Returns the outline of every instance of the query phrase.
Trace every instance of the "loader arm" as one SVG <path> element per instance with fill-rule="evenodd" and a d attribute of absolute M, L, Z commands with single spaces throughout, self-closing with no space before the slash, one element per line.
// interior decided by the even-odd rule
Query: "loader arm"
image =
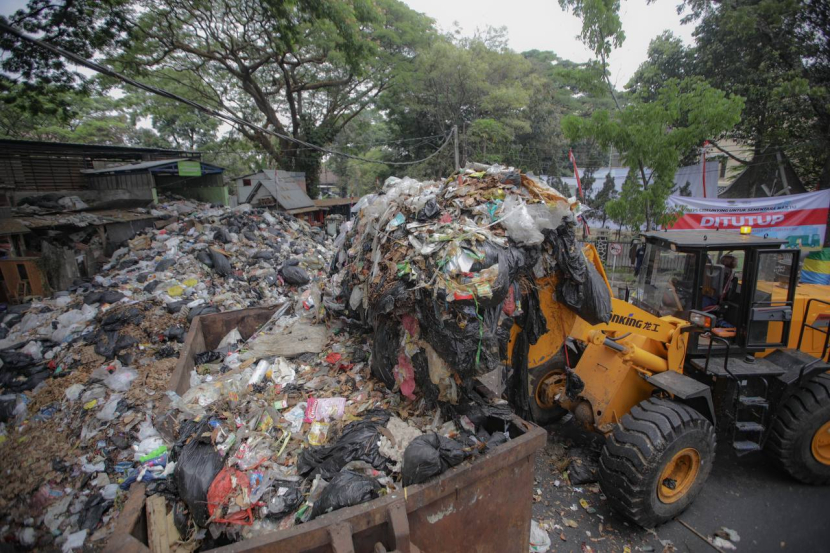
<path fill-rule="evenodd" d="M 535 343 L 529 345 L 527 357 L 529 370 L 548 365 L 562 349 L 568 337 L 583 344 L 580 355 L 566 353 L 566 363 L 584 385 L 577 399 L 569 398 L 563 393 L 564 379 L 556 376 L 556 370 L 551 370 L 548 395 L 591 426 L 606 431 L 636 404 L 652 395 L 655 386 L 646 379 L 660 372 L 672 371 L 682 374 L 688 338 L 680 329 L 690 323 L 672 316 L 657 317 L 629 303 L 612 297 L 612 313 L 608 323 L 591 325 L 557 300 L 556 287 L 558 280 L 557 275 L 549 275 L 535 281 L 539 300 L 539 307 L 546 321 L 547 330 Z M 582 249 L 587 260 L 594 265 L 608 287 L 608 281 L 598 254 L 591 244 Z M 507 363 L 512 363 L 513 346 L 522 328 L 514 324 L 511 334 Z"/>

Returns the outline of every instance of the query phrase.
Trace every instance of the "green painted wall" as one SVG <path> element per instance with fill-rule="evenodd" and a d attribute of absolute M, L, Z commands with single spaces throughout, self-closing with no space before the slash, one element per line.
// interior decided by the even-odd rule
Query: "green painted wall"
<path fill-rule="evenodd" d="M 169 192 L 187 198 L 195 200 L 228 206 L 229 204 L 229 195 L 227 186 L 217 186 L 215 187 L 173 187 L 165 188 L 165 192 Z"/>

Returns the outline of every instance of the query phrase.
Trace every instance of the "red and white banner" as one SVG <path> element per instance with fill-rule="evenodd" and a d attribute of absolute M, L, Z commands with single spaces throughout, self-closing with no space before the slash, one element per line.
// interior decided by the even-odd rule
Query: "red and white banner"
<path fill-rule="evenodd" d="M 810 249 L 818 249 L 822 247 L 830 206 L 830 189 L 811 193 L 763 198 L 737 199 L 711 199 L 676 196 L 670 196 L 668 200 L 669 209 L 683 210 L 683 214 L 670 229 L 675 230 L 688 230 L 692 229 L 707 230 L 736 230 L 743 226 L 751 226 L 753 234 L 764 235 L 789 240 L 789 247 L 800 247 Z"/>

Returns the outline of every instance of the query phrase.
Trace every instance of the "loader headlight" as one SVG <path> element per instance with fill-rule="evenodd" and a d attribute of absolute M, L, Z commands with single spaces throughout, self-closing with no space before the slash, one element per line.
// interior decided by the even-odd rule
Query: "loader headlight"
<path fill-rule="evenodd" d="M 696 330 L 705 331 L 712 329 L 715 323 L 715 317 L 708 313 L 692 310 L 689 316 L 689 322 L 694 326 Z"/>

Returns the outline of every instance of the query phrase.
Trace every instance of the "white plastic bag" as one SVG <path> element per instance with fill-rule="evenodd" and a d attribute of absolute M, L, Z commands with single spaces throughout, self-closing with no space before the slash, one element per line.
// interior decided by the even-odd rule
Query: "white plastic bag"
<path fill-rule="evenodd" d="M 229 345 L 234 344 L 243 339 L 238 329 L 234 327 L 234 329 L 224 336 L 216 349 L 220 349 L 224 347 Z"/>
<path fill-rule="evenodd" d="M 127 392 L 131 386 L 133 381 L 138 377 L 138 372 L 134 369 L 127 367 L 120 367 L 104 380 L 104 384 L 113 391 L 120 392 Z"/>
<path fill-rule="evenodd" d="M 531 527 L 529 553 L 546 553 L 549 549 L 551 545 L 551 541 L 547 532 L 542 528 L 539 525 L 535 520 L 532 520 Z"/>
<path fill-rule="evenodd" d="M 119 401 L 124 397 L 120 394 L 113 394 L 109 399 L 105 405 L 103 409 L 96 414 L 96 418 L 103 421 L 113 421 L 116 417 L 116 411 Z"/>

